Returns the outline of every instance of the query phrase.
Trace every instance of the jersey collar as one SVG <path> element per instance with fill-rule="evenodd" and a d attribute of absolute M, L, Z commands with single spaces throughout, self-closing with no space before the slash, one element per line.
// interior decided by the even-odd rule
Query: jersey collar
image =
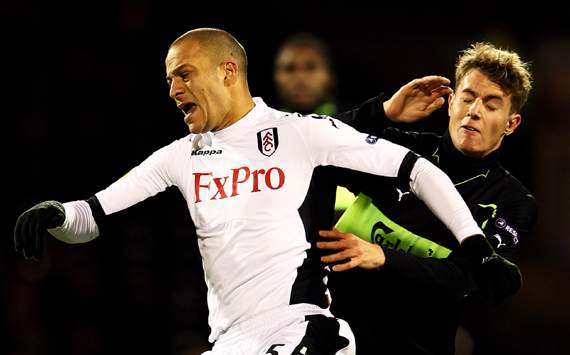
<path fill-rule="evenodd" d="M 265 103 L 262 98 L 258 97 L 254 97 L 253 99 L 255 106 L 245 115 L 240 119 L 229 126 L 222 129 L 213 133 L 214 137 L 219 138 L 224 138 L 225 136 L 237 134 L 235 133 L 242 131 L 256 123 L 259 117 L 263 116 L 267 111 L 268 107 Z"/>
<path fill-rule="evenodd" d="M 482 158 L 475 158 L 466 156 L 456 149 L 451 139 L 449 132 L 447 130 L 442 137 L 438 149 L 439 160 L 439 165 L 450 177 L 455 183 L 460 180 L 463 180 L 480 175 L 486 176 L 489 170 L 493 169 L 499 165 L 500 149 L 494 151 Z"/>

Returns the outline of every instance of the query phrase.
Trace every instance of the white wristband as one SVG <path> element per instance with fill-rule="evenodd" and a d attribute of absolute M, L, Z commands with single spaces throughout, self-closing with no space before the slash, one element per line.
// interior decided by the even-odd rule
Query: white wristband
<path fill-rule="evenodd" d="M 48 229 L 49 233 L 62 242 L 74 244 L 79 243 L 84 243 L 95 239 L 99 234 L 99 230 L 91 211 L 89 204 L 83 200 L 78 201 L 68 202 L 63 204 L 66 217 L 64 223 L 59 227 Z"/>

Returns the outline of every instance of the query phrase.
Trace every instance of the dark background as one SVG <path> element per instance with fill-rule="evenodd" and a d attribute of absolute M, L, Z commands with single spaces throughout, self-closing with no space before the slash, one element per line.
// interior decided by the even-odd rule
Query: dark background
<path fill-rule="evenodd" d="M 525 277 L 524 288 L 511 302 L 489 314 L 484 313 L 468 322 L 477 354 L 567 354 L 570 335 L 570 188 L 570 120 L 570 6 L 541 2 L 522 8 L 520 4 L 481 2 L 432 3 L 428 2 L 400 5 L 368 5 L 359 1 L 287 1 L 249 6 L 240 2 L 122 1 L 107 4 L 98 2 L 44 3 L 21 1 L 1 4 L 2 62 L 2 126 L 4 166 L 3 212 L 0 245 L 0 354 L 20 355 L 161 354 L 191 355 L 207 347 L 207 314 L 202 268 L 184 199 L 173 189 L 112 217 L 103 235 L 89 244 L 68 245 L 51 238 L 47 241 L 47 256 L 39 263 L 26 262 L 12 250 L 12 227 L 19 213 L 45 198 L 66 201 L 87 198 L 117 179 L 157 149 L 188 133 L 181 115 L 169 99 L 163 63 L 169 43 L 185 31 L 201 26 L 218 27 L 233 33 L 248 51 L 250 88 L 254 96 L 260 96 L 273 105 L 272 60 L 281 39 L 296 31 L 312 31 L 331 44 L 339 80 L 338 98 L 347 108 L 383 91 L 391 93 L 414 77 L 435 73 L 453 78 L 453 66 L 459 51 L 476 41 L 487 41 L 516 50 L 531 64 L 536 86 L 523 112 L 523 125 L 505 141 L 503 164 L 535 193 L 539 206 L 539 220 L 531 238 L 523 243 L 518 259 Z M 447 126 L 444 110 L 415 128 L 442 131 Z"/>

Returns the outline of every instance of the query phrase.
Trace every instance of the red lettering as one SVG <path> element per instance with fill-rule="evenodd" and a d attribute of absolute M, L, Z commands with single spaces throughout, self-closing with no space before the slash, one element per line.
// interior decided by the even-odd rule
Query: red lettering
<path fill-rule="evenodd" d="M 265 174 L 265 170 L 264 169 L 260 169 L 258 170 L 254 170 L 252 174 L 253 174 L 253 188 L 251 192 L 257 192 L 262 191 L 259 189 L 258 182 L 258 175 L 261 174 Z"/>
<path fill-rule="evenodd" d="M 248 182 L 251 176 L 253 177 L 251 183 L 251 192 L 258 192 L 262 191 L 264 185 L 273 191 L 279 189 L 285 184 L 285 175 L 282 169 L 277 167 L 273 167 L 267 170 L 263 169 L 259 169 L 251 171 L 246 165 L 232 170 L 232 176 L 214 177 L 212 172 L 204 173 L 193 173 L 194 178 L 195 196 L 195 203 L 203 202 L 203 198 L 209 198 L 211 200 L 225 199 L 229 197 L 239 196 L 238 186 Z M 231 179 L 231 195 L 228 196 L 225 187 L 229 179 Z M 209 192 L 206 197 L 200 195 L 202 189 L 207 189 Z M 201 179 L 207 175 L 207 183 Z M 212 193 L 215 186 L 215 193 Z M 211 186 L 213 180 L 214 186 Z"/>
<path fill-rule="evenodd" d="M 232 192 L 231 197 L 238 195 L 237 189 L 237 185 L 244 182 L 248 180 L 250 175 L 250 170 L 248 167 L 244 166 L 236 169 L 232 169 L 233 173 L 232 176 Z M 239 173 L 240 169 L 245 171 L 245 176 L 243 180 L 239 180 Z"/>
<path fill-rule="evenodd" d="M 211 200 L 215 200 L 217 195 L 219 194 L 221 199 L 227 198 L 227 196 L 226 194 L 223 186 L 224 186 L 228 178 L 228 176 L 224 177 L 223 176 L 223 181 L 222 183 L 222 178 L 213 178 L 213 180 L 217 189 L 217 191 L 211 199 Z"/>
<path fill-rule="evenodd" d="M 278 189 L 282 187 L 285 181 L 285 177 L 284 173 L 280 168 L 274 167 L 268 170 L 265 176 L 265 180 L 266 184 L 269 188 L 274 190 Z M 278 184 L 275 188 L 272 184 L 271 177 L 271 172 L 273 171 L 277 171 L 279 179 Z"/>
<path fill-rule="evenodd" d="M 193 174 L 195 177 L 195 189 L 196 203 L 201 202 L 200 195 L 199 196 L 200 187 L 208 188 L 208 190 L 210 186 L 210 182 L 207 182 L 209 183 L 205 185 L 201 185 L 200 182 L 200 178 L 205 175 L 212 175 L 212 173 L 193 173 Z"/>

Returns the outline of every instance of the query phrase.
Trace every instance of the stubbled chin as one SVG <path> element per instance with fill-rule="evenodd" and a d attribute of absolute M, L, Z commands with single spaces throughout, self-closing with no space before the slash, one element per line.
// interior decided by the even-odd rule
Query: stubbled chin
<path fill-rule="evenodd" d="M 198 127 L 193 123 L 191 122 L 186 122 L 190 132 L 194 134 L 196 134 L 201 133 L 196 131 Z"/>
<path fill-rule="evenodd" d="M 456 147 L 456 149 L 460 150 L 463 154 L 468 155 L 470 155 L 477 151 L 477 147 L 479 144 L 478 139 L 475 137 L 468 135 L 463 134 L 459 134 L 457 138 L 457 143 L 453 143 Z"/>

